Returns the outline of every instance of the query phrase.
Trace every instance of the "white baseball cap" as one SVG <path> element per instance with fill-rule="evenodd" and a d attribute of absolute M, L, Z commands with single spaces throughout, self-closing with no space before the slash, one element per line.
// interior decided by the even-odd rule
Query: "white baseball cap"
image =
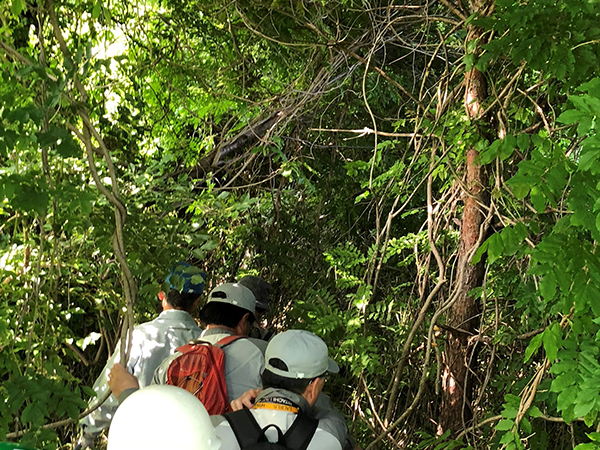
<path fill-rule="evenodd" d="M 266 349 L 265 358 L 265 368 L 275 374 L 286 378 L 301 379 L 311 379 L 322 375 L 326 372 L 339 373 L 339 367 L 337 363 L 328 357 L 328 348 L 324 341 L 313 333 L 302 330 L 290 330 L 285 332 L 278 334 L 271 339 Z M 279 369 L 270 365 L 270 360 L 274 358 L 279 359 L 287 366 L 288 370 Z"/>
<path fill-rule="evenodd" d="M 216 287 L 210 293 L 207 303 L 216 302 L 232 304 L 251 312 L 254 314 L 255 310 L 256 300 L 254 295 L 250 289 L 238 283 L 226 283 Z"/>

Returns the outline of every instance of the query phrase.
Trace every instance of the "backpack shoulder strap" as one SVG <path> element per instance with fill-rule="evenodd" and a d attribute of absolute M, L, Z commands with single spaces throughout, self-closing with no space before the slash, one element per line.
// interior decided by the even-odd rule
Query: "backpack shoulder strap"
<path fill-rule="evenodd" d="M 223 416 L 228 422 L 230 425 L 242 450 L 258 442 L 263 433 L 263 431 L 258 424 L 249 410 L 245 408 L 234 412 L 228 413 Z"/>
<path fill-rule="evenodd" d="M 291 426 L 284 435 L 285 446 L 291 450 L 306 450 L 312 439 L 318 427 L 318 420 L 314 418 L 310 417 L 300 412 L 298 416 Z"/>
<path fill-rule="evenodd" d="M 195 341 L 191 341 L 187 344 L 179 347 L 176 350 L 184 354 L 188 352 L 198 345 L 205 344 L 203 345 L 209 344 L 211 344 L 206 341 L 200 340 L 193 340 Z"/>
<path fill-rule="evenodd" d="M 239 339 L 244 339 L 247 337 L 245 336 L 236 335 L 232 335 L 224 338 L 218 341 L 215 345 L 221 348 L 223 348 L 238 340 Z"/>

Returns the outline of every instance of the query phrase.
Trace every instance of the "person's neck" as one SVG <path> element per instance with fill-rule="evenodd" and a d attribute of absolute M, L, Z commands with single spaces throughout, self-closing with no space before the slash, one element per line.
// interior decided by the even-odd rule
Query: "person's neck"
<path fill-rule="evenodd" d="M 178 311 L 185 311 L 181 308 L 174 307 L 170 304 L 166 303 L 167 304 L 163 305 L 163 311 L 175 310 Z M 189 312 L 189 311 L 186 311 L 186 312 L 190 313 Z"/>
<path fill-rule="evenodd" d="M 226 330 L 234 334 L 238 334 L 236 333 L 236 329 L 224 326 L 225 325 L 208 324 L 206 327 L 207 330 L 217 328 Z"/>

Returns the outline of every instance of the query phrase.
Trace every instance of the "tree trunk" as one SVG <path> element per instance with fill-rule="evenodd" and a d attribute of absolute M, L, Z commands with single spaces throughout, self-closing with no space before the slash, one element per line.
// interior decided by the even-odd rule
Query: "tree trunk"
<path fill-rule="evenodd" d="M 458 266 L 457 286 L 458 296 L 449 313 L 447 321 L 448 330 L 442 377 L 442 401 L 439 420 L 440 432 L 450 430 L 453 436 L 467 425 L 472 417 L 471 405 L 473 389 L 473 378 L 470 374 L 472 364 L 476 362 L 476 355 L 472 355 L 469 337 L 477 334 L 476 328 L 479 322 L 479 304 L 477 299 L 468 295 L 470 290 L 482 284 L 485 259 L 476 264 L 471 264 L 471 257 L 480 237 L 485 231 L 482 226 L 485 218 L 485 211 L 482 206 L 489 206 L 489 196 L 486 191 L 487 177 L 485 169 L 476 162 L 479 152 L 471 146 L 466 153 L 466 171 L 464 199 L 464 208 L 462 216 Z M 465 110 L 472 121 L 482 119 L 482 102 L 487 98 L 485 78 L 479 70 L 472 68 L 465 76 Z M 492 2 L 488 0 L 472 1 L 471 12 L 483 14 L 491 7 Z M 482 39 L 482 30 L 469 24 L 468 29 L 467 41 Z"/>

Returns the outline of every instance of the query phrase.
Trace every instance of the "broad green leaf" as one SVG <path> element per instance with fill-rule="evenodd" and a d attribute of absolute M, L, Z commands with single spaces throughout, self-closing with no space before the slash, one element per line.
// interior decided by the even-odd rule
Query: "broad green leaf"
<path fill-rule="evenodd" d="M 197 284 L 204 283 L 204 277 L 201 275 L 194 275 L 191 277 L 191 281 L 193 284 Z"/>
<path fill-rule="evenodd" d="M 510 431 L 507 431 L 507 432 L 503 434 L 501 439 L 500 440 L 500 444 L 506 444 L 514 441 L 514 433 Z"/>
<path fill-rule="evenodd" d="M 591 411 L 595 404 L 595 397 L 587 397 L 582 400 L 581 395 L 577 397 L 577 402 L 574 406 L 574 413 L 576 417 L 583 417 Z"/>
<path fill-rule="evenodd" d="M 573 449 L 576 450 L 598 450 L 600 447 L 593 443 L 583 443 L 578 445 Z"/>
<path fill-rule="evenodd" d="M 517 417 L 518 413 L 518 406 L 515 406 L 505 405 L 505 409 L 501 412 L 502 417 L 506 418 L 507 419 L 514 419 Z"/>
<path fill-rule="evenodd" d="M 543 334 L 540 333 L 532 338 L 528 346 L 525 351 L 524 358 L 524 363 L 526 363 L 531 357 L 540 347 L 542 344 L 542 340 Z"/>
<path fill-rule="evenodd" d="M 557 358 L 558 349 L 561 343 L 562 337 L 562 331 L 559 324 L 554 323 L 544 331 L 543 336 L 543 343 L 547 358 L 552 362 Z"/>
<path fill-rule="evenodd" d="M 102 8 L 101 0 L 98 0 L 94 5 L 92 10 L 92 14 L 91 14 L 93 19 L 98 19 L 101 13 L 101 6 Z"/>
<path fill-rule="evenodd" d="M 517 135 L 517 145 L 522 152 L 523 152 L 529 149 L 530 143 L 530 139 L 529 135 L 525 133 L 522 133 Z"/>
<path fill-rule="evenodd" d="M 560 411 L 567 411 L 570 406 L 572 408 L 575 403 L 576 398 L 578 393 L 578 386 L 569 386 L 560 392 L 557 398 L 557 409 Z"/>
<path fill-rule="evenodd" d="M 553 272 L 548 272 L 542 279 L 539 284 L 540 292 L 545 301 L 549 302 L 555 297 L 556 293 L 556 281 Z"/>
<path fill-rule="evenodd" d="M 587 115 L 577 110 L 567 110 L 562 113 L 556 120 L 561 123 L 565 124 L 569 124 L 574 123 L 579 121 L 583 118 L 587 117 Z"/>
<path fill-rule="evenodd" d="M 572 386 L 576 383 L 577 377 L 576 373 L 568 372 L 560 375 L 552 381 L 551 390 L 553 392 L 559 393 L 568 387 Z"/>
<path fill-rule="evenodd" d="M 500 421 L 499 421 L 497 425 L 495 427 L 496 430 L 501 431 L 507 431 L 512 429 L 514 425 L 514 421 L 512 420 L 505 419 Z"/>
<path fill-rule="evenodd" d="M 486 241 L 482 243 L 475 253 L 472 258 L 472 264 L 477 264 L 481 259 L 483 255 L 487 250 L 488 246 L 488 242 Z"/>
<path fill-rule="evenodd" d="M 579 163 L 578 165 L 579 170 L 583 171 L 588 170 L 597 163 L 598 159 L 600 156 L 600 152 L 590 150 L 583 153 L 579 159 Z"/>
<path fill-rule="evenodd" d="M 533 186 L 531 190 L 530 198 L 532 203 L 534 207 L 538 213 L 544 213 L 546 206 L 546 198 L 543 193 L 543 190 L 538 186 Z"/>
<path fill-rule="evenodd" d="M 517 144 L 517 140 L 514 136 L 510 134 L 505 137 L 502 141 L 502 145 L 501 145 L 499 150 L 498 157 L 503 161 L 510 157 L 513 153 Z"/>
<path fill-rule="evenodd" d="M 527 414 L 531 417 L 535 418 L 540 417 L 542 413 L 541 412 L 537 406 L 533 406 L 528 409 Z"/>
<path fill-rule="evenodd" d="M 523 432 L 528 435 L 529 434 L 532 432 L 532 427 L 530 421 L 525 417 L 523 417 L 520 423 L 520 427 Z"/>
<path fill-rule="evenodd" d="M 520 172 L 514 176 L 507 181 L 507 184 L 511 189 L 516 199 L 520 200 L 525 198 L 535 184 L 535 179 Z"/>
<path fill-rule="evenodd" d="M 12 0 L 11 8 L 11 12 L 16 16 L 20 16 L 21 12 L 25 10 L 26 8 L 26 4 L 25 0 Z"/>
<path fill-rule="evenodd" d="M 492 263 L 501 256 L 504 249 L 504 245 L 501 237 L 499 233 L 496 233 L 489 238 L 487 242 L 488 242 L 488 263 Z"/>

